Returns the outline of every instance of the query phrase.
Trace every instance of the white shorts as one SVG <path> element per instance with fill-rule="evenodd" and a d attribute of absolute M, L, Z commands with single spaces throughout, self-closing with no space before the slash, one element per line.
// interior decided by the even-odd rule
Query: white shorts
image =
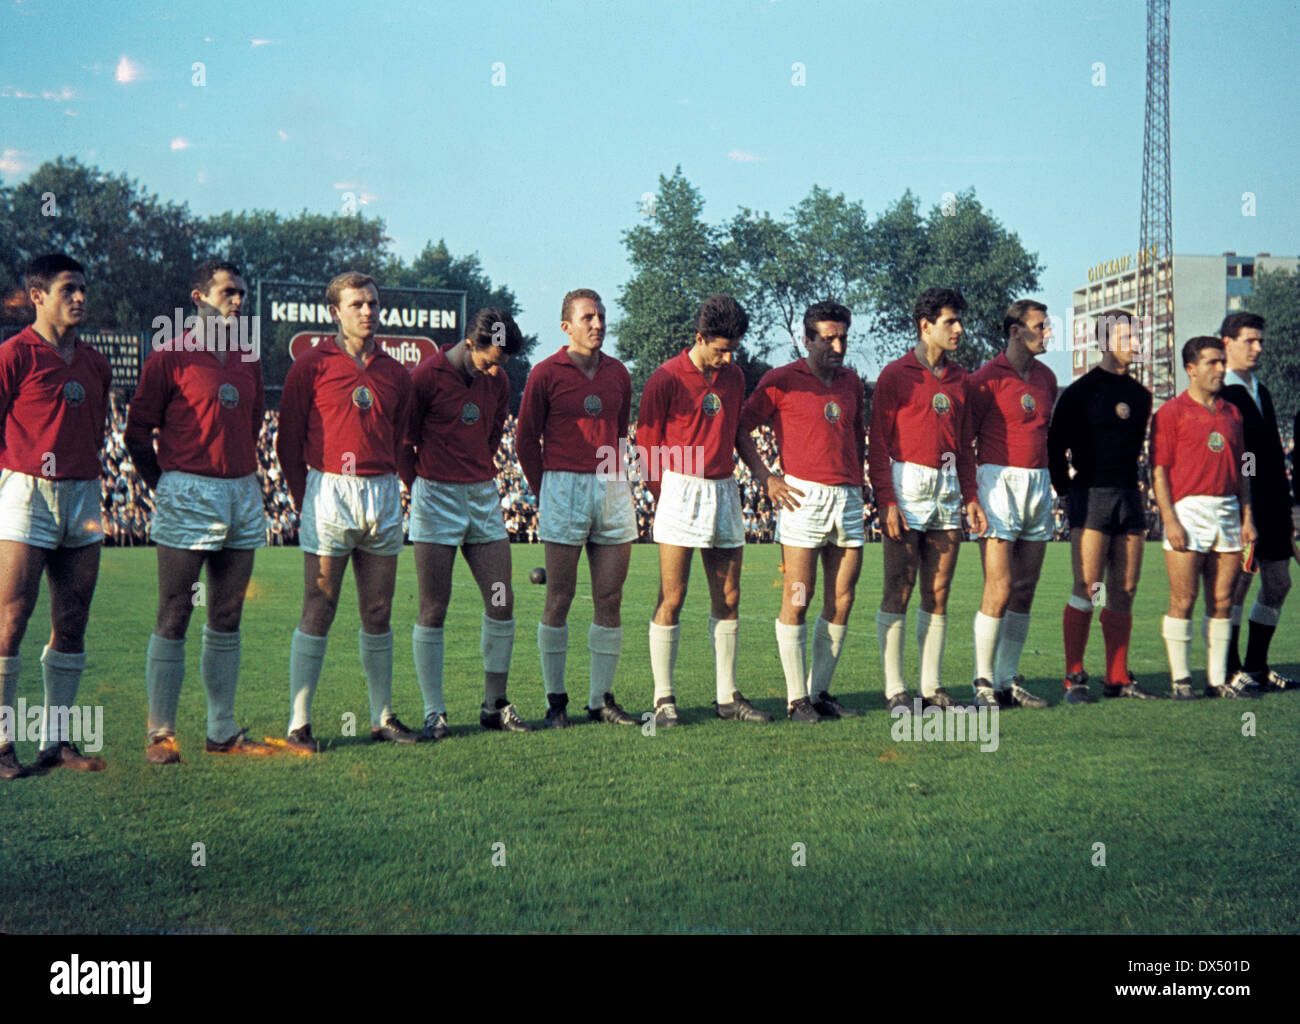
<path fill-rule="evenodd" d="M 1032 469 L 984 464 L 976 468 L 979 499 L 989 524 L 988 536 L 1003 540 L 1050 541 L 1054 533 L 1053 501 L 1049 470 L 1045 468 Z"/>
<path fill-rule="evenodd" d="M 960 529 L 962 524 L 962 505 L 959 481 L 955 468 L 948 470 L 910 463 L 892 462 L 891 471 L 896 498 L 907 529 L 924 532 Z"/>
<path fill-rule="evenodd" d="M 302 509 L 299 540 L 302 551 L 322 556 L 341 557 L 356 549 L 378 555 L 397 556 L 403 547 L 403 514 L 399 481 L 397 475 L 357 476 L 324 473 L 309 467 Z"/>
<path fill-rule="evenodd" d="M 1220 497 L 1189 495 L 1174 504 L 1175 515 L 1187 534 L 1187 546 L 1189 551 L 1201 553 L 1212 552 L 1233 552 L 1242 550 L 1240 505 L 1236 496 Z M 1163 546 L 1166 551 L 1173 550 L 1166 536 Z"/>
<path fill-rule="evenodd" d="M 465 544 L 479 544 L 508 539 L 495 480 L 472 482 L 452 482 L 436 481 L 417 476 L 412 489 L 410 513 L 409 536 L 413 543 L 426 543 L 458 547 Z"/>
<path fill-rule="evenodd" d="M 545 543 L 556 543 L 573 546 L 583 546 L 589 542 L 602 545 L 630 544 L 638 535 L 636 518 L 630 486 L 626 479 L 600 479 L 597 474 L 554 470 L 544 472 L 539 503 L 539 538 Z"/>
<path fill-rule="evenodd" d="M 803 492 L 798 510 L 781 509 L 777 516 L 776 541 L 790 546 L 813 549 L 829 545 L 848 548 L 864 546 L 862 487 L 852 485 L 825 485 L 796 478 L 787 474 L 784 479 L 787 484 Z"/>
<path fill-rule="evenodd" d="M 711 479 L 664 471 L 654 519 L 653 538 L 656 543 L 689 548 L 743 548 L 745 536 L 738 484 L 734 477 Z"/>
<path fill-rule="evenodd" d="M 239 478 L 217 478 L 175 471 L 163 471 L 155 491 L 155 507 L 151 535 L 155 543 L 174 548 L 189 550 L 250 549 L 265 546 L 267 525 L 261 489 L 255 474 Z"/>
<path fill-rule="evenodd" d="M 9 540 L 45 549 L 82 547 L 103 541 L 102 510 L 102 487 L 100 479 L 46 479 L 5 469 L 0 471 L 0 540 Z"/>

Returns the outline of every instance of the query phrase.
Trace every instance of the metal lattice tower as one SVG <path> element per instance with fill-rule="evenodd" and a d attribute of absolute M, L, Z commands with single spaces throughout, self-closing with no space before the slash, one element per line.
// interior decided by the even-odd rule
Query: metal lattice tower
<path fill-rule="evenodd" d="M 1144 322 L 1151 317 L 1150 345 L 1142 369 L 1142 381 L 1153 390 L 1157 402 L 1174 397 L 1176 385 L 1174 343 L 1169 93 L 1169 44 L 1170 0 L 1147 0 L 1147 52 L 1144 142 L 1138 283 L 1138 317 Z"/>

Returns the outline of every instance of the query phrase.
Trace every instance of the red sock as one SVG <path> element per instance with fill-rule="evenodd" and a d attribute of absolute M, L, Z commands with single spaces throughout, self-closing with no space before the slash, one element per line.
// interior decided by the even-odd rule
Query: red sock
<path fill-rule="evenodd" d="M 1091 610 L 1085 612 L 1067 603 L 1063 616 L 1063 634 L 1067 675 L 1084 672 L 1083 661 L 1087 645 L 1092 617 Z"/>
<path fill-rule="evenodd" d="M 1106 657 L 1107 685 L 1125 685 L 1129 682 L 1127 659 L 1132 626 L 1132 615 L 1119 613 L 1105 607 L 1100 616 L 1105 645 Z"/>

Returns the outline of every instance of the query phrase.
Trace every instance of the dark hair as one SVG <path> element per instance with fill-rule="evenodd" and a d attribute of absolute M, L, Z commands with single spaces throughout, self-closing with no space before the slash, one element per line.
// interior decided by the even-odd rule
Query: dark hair
<path fill-rule="evenodd" d="M 326 301 L 327 305 L 336 307 L 340 305 L 343 291 L 350 289 L 360 290 L 369 287 L 374 287 L 377 295 L 379 291 L 377 283 L 371 276 L 354 271 L 348 271 L 334 277 L 328 284 L 326 292 Z"/>
<path fill-rule="evenodd" d="M 959 291 L 950 288 L 936 287 L 925 290 L 916 301 L 913 313 L 914 325 L 919 335 L 922 319 L 936 323 L 943 309 L 948 308 L 959 316 L 967 310 L 967 303 Z"/>
<path fill-rule="evenodd" d="M 1222 322 L 1219 331 L 1221 337 L 1235 339 L 1242 330 L 1248 328 L 1264 331 L 1266 322 L 1265 318 L 1256 313 L 1241 311 L 1228 314 Z"/>
<path fill-rule="evenodd" d="M 208 292 L 217 273 L 224 271 L 235 277 L 243 277 L 242 273 L 236 265 L 228 261 L 209 260 L 201 263 L 195 268 L 191 278 L 191 291 L 198 291 L 204 294 Z"/>
<path fill-rule="evenodd" d="M 603 305 L 600 295 L 592 289 L 581 288 L 570 291 L 564 296 L 561 313 L 561 322 L 567 322 L 571 320 L 572 308 L 575 301 L 581 299 L 588 299 Z"/>
<path fill-rule="evenodd" d="M 485 307 L 477 312 L 470 322 L 466 336 L 477 349 L 487 349 L 493 346 L 503 348 L 506 355 L 512 356 L 518 354 L 523 345 L 523 336 L 514 319 L 500 307 Z"/>
<path fill-rule="evenodd" d="M 749 317 L 736 299 L 727 294 L 715 294 L 707 299 L 702 305 L 697 316 L 696 325 L 697 332 L 706 338 L 723 337 L 736 342 L 747 332 L 749 325 Z"/>
<path fill-rule="evenodd" d="M 36 257 L 28 264 L 24 274 L 24 287 L 29 290 L 33 288 L 48 292 L 55 279 L 63 272 L 79 273 L 85 277 L 85 269 L 79 262 L 62 253 L 53 253 Z"/>
<path fill-rule="evenodd" d="M 1112 327 L 1120 323 L 1126 324 L 1130 331 L 1130 336 L 1139 333 L 1140 322 L 1132 310 L 1121 308 L 1114 308 L 1099 313 L 1095 319 L 1095 332 L 1098 345 L 1101 351 L 1107 351 Z"/>
<path fill-rule="evenodd" d="M 843 323 L 847 326 L 851 325 L 851 313 L 847 307 L 830 300 L 824 300 L 811 305 L 806 311 L 803 318 L 804 331 L 806 340 L 811 340 L 817 338 L 816 323 L 830 321 Z"/>
<path fill-rule="evenodd" d="M 1008 308 L 1004 316 L 1002 330 L 1005 339 L 1010 340 L 1013 328 L 1017 326 L 1024 326 L 1024 316 L 1031 311 L 1040 311 L 1046 314 L 1048 306 L 1035 300 L 1027 299 L 1020 299 L 1012 303 Z"/>
<path fill-rule="evenodd" d="M 1224 347 L 1221 337 L 1209 336 L 1197 336 L 1188 340 L 1182 348 L 1182 359 L 1184 367 L 1195 364 L 1199 361 L 1201 352 L 1206 349 L 1214 349 L 1223 351 Z"/>

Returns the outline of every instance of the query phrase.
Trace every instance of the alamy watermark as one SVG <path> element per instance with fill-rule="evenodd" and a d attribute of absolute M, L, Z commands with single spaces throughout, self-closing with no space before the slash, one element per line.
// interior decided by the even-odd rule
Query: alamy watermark
<path fill-rule="evenodd" d="M 7 705 L 0 706 L 0 734 L 11 738 L 11 742 L 37 742 L 45 739 L 70 741 L 79 745 L 86 752 L 94 753 L 103 748 L 103 706 L 47 706 L 37 703 L 29 706 L 25 698 L 19 696 L 16 707 Z"/>
<path fill-rule="evenodd" d="M 922 709 L 921 698 L 914 698 L 912 707 L 898 706 L 889 711 L 894 721 L 891 727 L 891 737 L 897 742 L 979 742 L 980 752 L 995 752 L 999 745 L 999 709 L 994 707 L 954 706 L 943 708 L 933 705 Z"/>
<path fill-rule="evenodd" d="M 672 471 L 689 476 L 703 476 L 706 462 L 704 446 L 653 445 L 648 448 L 639 444 L 629 446 L 627 438 L 619 438 L 617 449 L 612 446 L 602 445 L 596 450 L 599 462 L 596 472 L 597 479 L 603 481 L 628 479 L 628 454 L 634 452 L 640 466 L 641 479 L 660 483 L 666 472 Z"/>
<path fill-rule="evenodd" d="M 154 351 L 202 351 L 239 352 L 244 362 L 260 360 L 260 315 L 239 315 L 231 317 L 202 317 L 196 314 L 185 316 L 182 307 L 176 307 L 172 316 L 161 315 L 154 318 L 151 344 Z"/>

